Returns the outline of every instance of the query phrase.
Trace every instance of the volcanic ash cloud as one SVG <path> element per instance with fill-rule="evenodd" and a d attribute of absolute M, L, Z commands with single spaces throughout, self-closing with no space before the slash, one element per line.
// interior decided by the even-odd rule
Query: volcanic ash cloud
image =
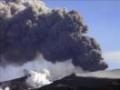
<path fill-rule="evenodd" d="M 53 64 L 60 62 L 67 62 L 67 60 L 71 60 L 71 64 L 75 67 L 79 67 L 86 71 L 90 71 L 103 70 L 107 68 L 107 66 L 103 61 L 102 55 L 101 53 L 101 49 L 99 45 L 95 40 L 94 38 L 88 36 L 87 33 L 88 29 L 86 25 L 83 23 L 82 18 L 77 11 L 71 10 L 72 11 L 67 11 L 64 9 L 51 9 L 46 6 L 42 1 L 36 0 L 1 0 L 0 3 L 0 64 L 2 68 L 7 66 L 8 65 L 16 65 L 17 67 L 21 67 L 26 64 L 24 63 L 34 62 L 35 58 L 39 55 L 37 54 L 43 55 L 44 59 L 49 62 Z M 42 59 L 38 59 L 38 61 L 40 60 Z M 62 66 L 61 69 L 63 68 Z"/>

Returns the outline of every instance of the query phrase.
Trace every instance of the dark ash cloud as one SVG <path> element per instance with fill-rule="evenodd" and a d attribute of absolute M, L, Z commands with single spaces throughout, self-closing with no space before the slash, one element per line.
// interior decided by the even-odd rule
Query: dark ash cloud
<path fill-rule="evenodd" d="M 41 4 L 39 0 L 33 3 L 29 2 L 14 2 L 10 1 L 12 2 L 0 2 L 0 54 L 1 60 L 0 58 L 0 63 L 4 63 L 3 57 L 6 61 L 4 62 L 7 62 L 17 64 L 22 64 L 29 61 L 33 60 L 37 55 L 39 52 L 43 55 L 45 59 L 54 63 L 58 61 L 64 61 L 72 58 L 72 62 L 74 65 L 82 67 L 85 70 L 92 71 L 99 70 L 103 70 L 107 68 L 107 66 L 103 61 L 102 56 L 101 49 L 99 45 L 95 40 L 94 38 L 88 36 L 87 33 L 88 29 L 86 25 L 83 23 L 82 18 L 77 11 L 71 10 L 73 11 L 67 11 L 63 9 L 54 9 L 52 10 Z"/>

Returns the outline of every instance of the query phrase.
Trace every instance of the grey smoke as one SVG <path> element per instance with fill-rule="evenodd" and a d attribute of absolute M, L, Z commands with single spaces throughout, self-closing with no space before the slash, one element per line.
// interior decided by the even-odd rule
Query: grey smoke
<path fill-rule="evenodd" d="M 38 54 L 39 53 L 43 55 L 45 59 L 53 63 L 65 61 L 71 59 L 73 64 L 74 65 L 80 67 L 84 70 L 90 71 L 103 70 L 107 68 L 107 66 L 103 61 L 101 50 L 101 49 L 99 45 L 94 38 L 88 36 L 87 33 L 88 29 L 86 25 L 83 23 L 82 18 L 77 11 L 71 10 L 72 11 L 67 11 L 64 9 L 50 9 L 44 5 L 41 1 L 37 0 L 19 0 L 21 1 L 13 0 L 6 0 L 6 2 L 0 2 L 0 65 L 9 63 L 17 65 L 21 65 L 25 63 L 25 62 L 29 62 L 33 60 Z"/>

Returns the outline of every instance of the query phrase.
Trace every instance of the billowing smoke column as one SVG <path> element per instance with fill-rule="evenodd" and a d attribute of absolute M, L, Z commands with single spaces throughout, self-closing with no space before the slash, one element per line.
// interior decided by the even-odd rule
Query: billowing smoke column
<path fill-rule="evenodd" d="M 40 54 L 48 61 L 54 64 L 56 64 L 56 62 L 62 62 L 67 60 L 71 60 L 72 64 L 76 67 L 80 67 L 84 70 L 89 71 L 103 70 L 107 68 L 107 66 L 103 61 L 101 53 L 101 49 L 99 45 L 94 39 L 94 38 L 87 36 L 87 32 L 88 30 L 87 26 L 83 23 L 82 19 L 78 12 L 74 11 L 75 10 L 69 11 L 64 10 L 66 9 L 50 9 L 47 7 L 45 5 L 42 1 L 38 0 L 1 0 L 0 5 L 0 63 L 1 67 L 9 64 L 13 64 L 19 66 L 32 61 Z"/>

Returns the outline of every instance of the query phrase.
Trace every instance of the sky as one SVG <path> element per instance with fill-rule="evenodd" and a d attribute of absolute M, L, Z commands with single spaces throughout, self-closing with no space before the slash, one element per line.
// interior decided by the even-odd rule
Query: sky
<path fill-rule="evenodd" d="M 89 30 L 88 35 L 89 35 L 95 38 L 99 43 L 102 49 L 103 55 L 103 56 L 108 64 L 109 64 L 109 69 L 120 68 L 120 34 L 120 0 L 44 0 L 44 1 L 48 7 L 53 8 L 66 8 L 66 10 L 74 10 L 78 11 L 83 18 L 84 22 L 88 25 Z"/>

